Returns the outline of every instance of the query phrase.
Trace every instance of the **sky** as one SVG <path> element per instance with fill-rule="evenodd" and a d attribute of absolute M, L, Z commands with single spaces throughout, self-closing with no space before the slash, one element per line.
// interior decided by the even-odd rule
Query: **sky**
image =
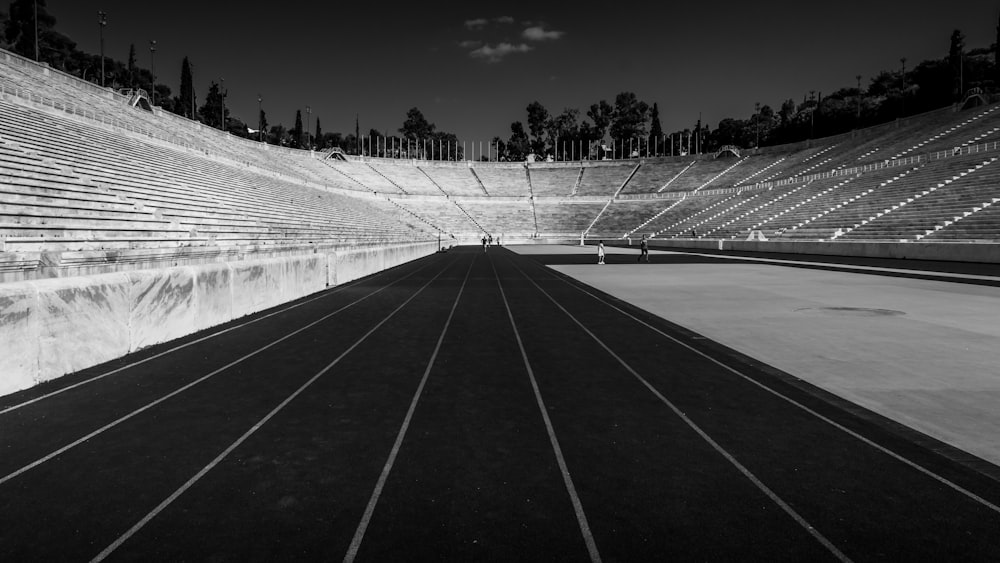
<path fill-rule="evenodd" d="M 526 122 L 526 106 L 537 99 L 554 115 L 569 107 L 585 110 L 598 99 L 613 102 L 618 92 L 631 91 L 648 104 L 658 103 L 665 132 L 693 127 L 699 115 L 713 128 L 724 117 L 748 118 L 757 102 L 777 108 L 786 99 L 853 86 L 859 73 L 864 85 L 881 70 L 899 70 L 902 56 L 910 67 L 920 61 L 947 56 L 951 31 L 961 29 L 968 48 L 988 47 L 995 41 L 1000 1 L 929 2 L 925 0 L 812 2 L 783 0 L 728 3 L 696 1 L 678 7 L 672 2 L 593 3 L 503 2 L 358 2 L 244 1 L 236 3 L 178 0 L 167 3 L 137 2 L 133 0 L 47 0 L 48 9 L 57 19 L 57 29 L 74 39 L 82 50 L 99 53 L 98 10 L 106 11 L 105 53 L 126 61 L 130 44 L 136 44 L 142 66 L 150 65 L 149 40 L 156 40 L 155 71 L 177 94 L 182 57 L 192 61 L 199 106 L 210 82 L 225 79 L 231 113 L 250 123 L 256 122 L 258 94 L 270 124 L 293 125 L 296 110 L 309 106 L 325 132 L 353 132 L 357 114 L 363 134 L 373 128 L 393 135 L 401 125 L 409 108 L 418 107 L 431 123 L 469 143 L 509 137 L 511 121 Z"/>

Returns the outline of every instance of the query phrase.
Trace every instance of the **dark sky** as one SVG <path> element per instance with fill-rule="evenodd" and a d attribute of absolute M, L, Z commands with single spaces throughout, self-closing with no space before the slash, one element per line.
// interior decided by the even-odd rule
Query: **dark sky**
<path fill-rule="evenodd" d="M 406 4 L 367 1 L 341 2 L 233 2 L 175 0 L 167 3 L 129 0 L 48 0 L 49 11 L 57 18 L 57 28 L 77 41 L 81 49 L 98 52 L 97 10 L 107 11 L 106 53 L 125 61 L 130 43 L 136 43 L 142 65 L 149 66 L 148 40 L 157 40 L 156 73 L 177 92 L 182 56 L 192 58 L 199 105 L 210 81 L 224 77 L 233 114 L 255 123 L 258 92 L 271 124 L 293 125 L 295 110 L 311 106 L 326 131 L 353 132 L 355 113 L 359 114 L 363 133 L 372 128 L 394 133 L 411 107 L 419 106 L 429 121 L 469 142 L 508 136 L 511 121 L 526 121 L 525 106 L 537 99 L 554 114 L 569 106 L 583 110 L 598 99 L 612 100 L 621 91 L 634 91 L 641 100 L 658 103 L 666 132 L 694 125 L 699 113 L 713 126 L 723 117 L 750 117 L 756 101 L 776 107 L 787 97 L 798 101 L 811 90 L 826 92 L 854 84 L 858 73 L 865 83 L 879 70 L 900 68 L 900 57 L 906 57 L 908 67 L 921 60 L 946 56 L 952 29 L 962 29 L 968 48 L 988 47 L 995 39 L 1000 2 L 996 1 L 750 1 L 735 3 L 696 1 L 675 8 L 675 3 L 602 2 L 603 9 L 558 6 L 548 2 L 446 2 L 430 0 Z"/>

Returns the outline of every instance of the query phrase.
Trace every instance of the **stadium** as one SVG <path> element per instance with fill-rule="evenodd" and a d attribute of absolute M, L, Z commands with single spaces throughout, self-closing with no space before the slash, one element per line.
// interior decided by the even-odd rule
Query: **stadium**
<path fill-rule="evenodd" d="M 262 110 L 256 127 L 232 126 L 221 88 L 206 95 L 204 112 L 154 82 L 108 85 L 103 51 L 99 80 L 40 56 L 36 29 L 33 57 L 7 38 L 0 52 L 0 558 L 6 561 L 71 560 L 610 560 L 997 560 L 1000 556 L 1000 367 L 1000 96 L 989 71 L 944 87 L 944 104 L 927 94 L 929 63 L 884 79 L 899 89 L 840 94 L 805 98 L 795 120 L 757 109 L 736 134 L 702 125 L 667 135 L 645 108 L 640 135 L 599 134 L 539 133 L 481 142 L 409 132 L 433 129 L 414 107 L 399 134 L 322 137 L 310 123 L 270 143 Z M 997 48 L 968 52 L 952 37 L 962 73 L 994 66 Z M 541 44 L 561 36 L 533 25 L 523 35 Z M 491 65 L 505 56 L 487 46 L 474 50 Z M 468 30 L 510 22 L 466 20 Z"/>

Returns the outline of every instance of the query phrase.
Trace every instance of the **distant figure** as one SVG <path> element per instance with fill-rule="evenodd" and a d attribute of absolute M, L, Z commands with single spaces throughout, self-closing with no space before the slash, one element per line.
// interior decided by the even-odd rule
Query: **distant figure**
<path fill-rule="evenodd" d="M 598 245 L 598 265 L 605 265 L 605 248 L 602 239 Z"/>
<path fill-rule="evenodd" d="M 645 257 L 647 263 L 649 262 L 648 245 L 646 235 L 643 235 L 640 244 L 640 254 L 636 262 L 641 262 L 643 257 Z"/>
<path fill-rule="evenodd" d="M 491 245 L 493 244 L 493 239 L 492 234 L 489 234 L 487 239 L 490 246 Z"/>
<path fill-rule="evenodd" d="M 691 234 L 692 238 L 696 238 L 697 236 L 696 230 L 694 229 L 692 229 Z"/>
<path fill-rule="evenodd" d="M 501 240 L 501 236 L 503 235 L 498 235 L 497 240 L 497 246 L 501 246 L 502 245 Z"/>
<path fill-rule="evenodd" d="M 487 242 L 487 239 L 485 235 L 482 238 L 482 243 L 484 251 L 485 253 L 488 249 Z"/>

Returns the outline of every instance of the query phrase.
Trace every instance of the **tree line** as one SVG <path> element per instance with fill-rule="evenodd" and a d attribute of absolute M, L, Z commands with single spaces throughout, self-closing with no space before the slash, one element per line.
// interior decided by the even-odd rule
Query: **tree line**
<path fill-rule="evenodd" d="M 961 30 L 952 32 L 948 50 L 940 59 L 925 60 L 908 67 L 904 58 L 897 69 L 880 71 L 864 85 L 859 75 L 854 83 L 828 93 L 810 91 L 799 101 L 789 97 L 779 105 L 756 104 L 748 117 L 721 119 L 714 128 L 696 118 L 692 126 L 665 133 L 661 123 L 658 104 L 642 101 L 632 92 L 620 92 L 613 101 L 599 100 L 585 109 L 569 108 L 554 114 L 536 100 L 526 107 L 526 120 L 512 122 L 508 138 L 494 137 L 485 155 L 472 151 L 477 159 L 521 161 L 531 158 L 560 160 L 657 156 L 712 152 L 730 144 L 745 148 L 789 143 L 838 134 L 958 103 L 973 88 L 995 93 L 1000 83 L 997 43 L 985 48 L 967 49 Z M 408 111 L 397 135 L 371 129 L 363 136 L 357 123 L 353 133 L 324 132 L 318 116 L 303 125 L 302 110 L 297 110 L 292 128 L 269 124 L 264 110 L 250 123 L 230 114 L 226 102 L 228 94 L 222 82 L 212 81 L 199 106 L 193 83 L 194 65 L 185 55 L 180 68 L 180 89 L 176 95 L 150 69 L 142 66 L 134 43 L 125 62 L 105 56 L 101 77 L 102 57 L 79 50 L 73 40 L 56 30 L 56 18 L 48 12 L 45 0 L 12 0 L 7 12 L 0 12 L 0 47 L 28 58 L 36 58 L 59 70 L 97 84 L 103 82 L 114 89 L 141 88 L 148 92 L 154 104 L 165 110 L 241 136 L 287 147 L 323 149 L 337 147 L 349 153 L 402 158 L 465 159 L 464 148 L 455 134 L 440 131 L 415 107 Z"/>

